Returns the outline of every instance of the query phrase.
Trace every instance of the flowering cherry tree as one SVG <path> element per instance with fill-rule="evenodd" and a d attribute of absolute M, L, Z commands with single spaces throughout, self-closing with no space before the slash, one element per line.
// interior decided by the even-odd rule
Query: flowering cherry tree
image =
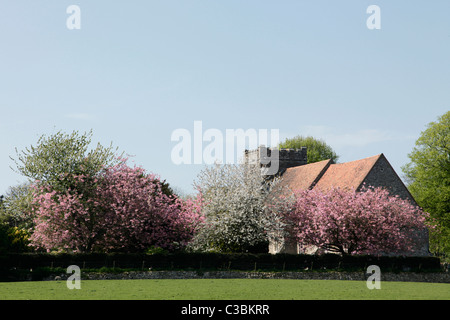
<path fill-rule="evenodd" d="M 94 177 L 82 175 L 73 177 L 76 185 L 66 191 L 54 191 L 51 185 L 39 185 L 33 204 L 34 232 L 31 237 L 32 245 L 49 250 L 69 250 L 78 252 L 111 251 L 136 252 L 154 246 L 170 250 L 184 247 L 191 240 L 201 221 L 196 201 L 184 201 L 173 195 L 168 195 L 163 192 L 163 184 L 155 174 L 148 174 L 140 167 L 130 168 L 124 160 L 113 166 L 104 169 L 100 175 Z"/>
<path fill-rule="evenodd" d="M 289 202 L 286 198 L 273 208 L 278 214 L 283 222 L 286 234 L 292 240 L 304 245 L 312 245 L 333 252 L 338 252 L 342 254 L 362 254 L 403 253 L 412 250 L 418 240 L 420 232 L 424 232 L 427 214 L 399 197 L 390 196 L 387 190 L 379 188 L 369 188 L 363 192 L 347 191 L 340 189 L 335 189 L 325 192 L 310 190 L 298 192 Z"/>

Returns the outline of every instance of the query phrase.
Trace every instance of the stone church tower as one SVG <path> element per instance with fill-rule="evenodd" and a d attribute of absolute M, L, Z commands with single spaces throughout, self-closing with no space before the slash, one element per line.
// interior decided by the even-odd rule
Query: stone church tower
<path fill-rule="evenodd" d="M 269 168 L 269 172 L 268 175 L 272 175 L 283 174 L 286 170 L 288 168 L 299 166 L 307 164 L 307 148 L 303 147 L 300 149 L 282 149 L 268 148 L 264 146 L 260 146 L 257 150 L 245 150 L 245 163 L 254 164 L 259 163 L 261 166 Z"/>

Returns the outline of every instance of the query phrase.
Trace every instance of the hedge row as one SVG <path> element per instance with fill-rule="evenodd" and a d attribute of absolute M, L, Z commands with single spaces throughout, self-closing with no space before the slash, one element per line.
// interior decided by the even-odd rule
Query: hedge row
<path fill-rule="evenodd" d="M 12 254 L 0 256 L 0 273 L 15 269 L 52 268 L 66 268 L 70 265 L 77 265 L 83 269 L 118 268 L 124 269 L 157 270 L 225 270 L 291 271 L 314 270 L 365 270 L 370 265 L 377 265 L 383 270 L 394 272 L 403 271 L 436 271 L 440 269 L 440 261 L 438 257 L 368 256 L 342 256 L 334 254 L 317 255 L 269 254 L 231 254 L 209 253 L 185 253 L 155 254 L 151 255 L 145 254 L 62 254 L 30 253 Z"/>

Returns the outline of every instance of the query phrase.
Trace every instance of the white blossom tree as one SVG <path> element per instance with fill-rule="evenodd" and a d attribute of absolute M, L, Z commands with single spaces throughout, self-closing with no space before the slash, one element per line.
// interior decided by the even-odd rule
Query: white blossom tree
<path fill-rule="evenodd" d="M 271 216 L 270 210 L 266 210 L 269 193 L 271 189 L 276 183 L 277 179 L 265 179 L 259 166 L 242 163 L 221 165 L 217 163 L 202 170 L 194 184 L 202 198 L 202 207 L 201 212 L 205 219 L 204 227 L 197 235 L 191 245 L 194 250 L 200 250 L 226 252 L 268 252 L 268 235 L 271 230 L 271 225 L 274 220 Z"/>

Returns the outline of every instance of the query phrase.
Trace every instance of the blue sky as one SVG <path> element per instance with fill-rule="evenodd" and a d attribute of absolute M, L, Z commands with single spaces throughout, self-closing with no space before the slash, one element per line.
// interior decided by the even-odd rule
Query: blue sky
<path fill-rule="evenodd" d="M 171 160 L 171 151 L 176 143 L 171 141 L 171 133 L 180 127 L 193 131 L 194 120 L 202 121 L 204 129 L 279 129 L 281 139 L 301 134 L 324 139 L 340 156 L 341 163 L 384 153 L 399 175 L 416 140 L 429 123 L 450 109 L 450 1 L 421 1 L 334 1 L 246 0 L 208 1 L 204 0 L 106 1 L 4 0 L 0 4 L 0 194 L 25 179 L 10 168 L 16 147 L 20 150 L 35 143 L 42 134 L 94 130 L 93 141 L 115 146 L 133 156 L 131 161 L 160 176 L 177 189 L 189 194 L 193 181 L 203 165 L 175 165 Z M 381 10 L 381 30 L 369 30 L 366 25 L 368 5 L 377 4 Z M 81 30 L 69 30 L 66 25 L 68 5 L 78 5 L 81 10 Z"/>

